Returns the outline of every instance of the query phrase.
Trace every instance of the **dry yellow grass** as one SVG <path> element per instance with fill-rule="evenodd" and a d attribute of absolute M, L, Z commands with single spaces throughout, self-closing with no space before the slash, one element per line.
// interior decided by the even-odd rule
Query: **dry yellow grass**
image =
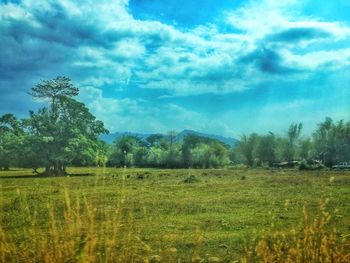
<path fill-rule="evenodd" d="M 30 224 L 26 227 L 10 234 L 0 227 L 0 253 L 2 262 L 113 262 L 133 262 L 146 261 L 150 256 L 150 247 L 143 243 L 135 234 L 133 227 L 132 217 L 127 211 L 123 211 L 123 198 L 110 210 L 99 211 L 93 207 L 92 202 L 84 197 L 82 202 L 77 198 L 75 201 L 65 188 L 63 197 L 59 200 L 64 206 L 63 214 L 59 213 L 56 209 L 60 204 L 47 204 L 48 218 L 48 228 L 41 225 L 37 219 L 38 214 L 34 211 L 29 211 L 28 206 L 25 199 L 21 198 L 21 204 L 22 210 Z M 104 217 L 106 220 L 101 221 L 97 224 L 96 217 Z M 18 242 L 19 238 L 15 235 L 27 239 L 22 242 Z M 18 192 L 19 197 L 22 197 L 19 191 Z"/>
<path fill-rule="evenodd" d="M 327 226 L 330 222 L 331 217 L 330 213 L 326 211 L 326 200 L 320 202 L 319 211 L 316 217 L 312 219 L 304 207 L 303 213 L 303 227 L 298 232 L 295 228 L 287 232 L 282 232 L 271 229 L 270 234 L 266 237 L 262 236 L 256 241 L 254 246 L 249 247 L 246 254 L 243 258 L 242 262 L 276 262 L 297 263 L 308 262 L 312 263 L 325 262 L 333 263 L 334 262 L 350 262 L 350 243 L 346 236 L 342 236 L 336 232 L 335 226 L 330 232 L 326 230 Z"/>

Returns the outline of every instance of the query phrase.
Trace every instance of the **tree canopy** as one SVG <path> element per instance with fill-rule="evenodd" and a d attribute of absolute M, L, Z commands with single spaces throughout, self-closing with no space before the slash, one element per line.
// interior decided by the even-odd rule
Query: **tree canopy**
<path fill-rule="evenodd" d="M 22 121 L 22 125 L 26 131 L 23 142 L 23 151 L 27 154 L 22 160 L 23 164 L 28 165 L 32 164 L 33 169 L 41 166 L 45 167 L 44 175 L 62 175 L 66 174 L 66 166 L 73 162 L 78 162 L 81 164 L 97 163 L 106 162 L 107 148 L 99 139 L 100 133 L 109 133 L 103 123 L 95 118 L 84 104 L 72 98 L 78 94 L 79 89 L 72 84 L 69 78 L 63 77 L 58 77 L 51 80 L 44 80 L 32 88 L 31 95 L 35 98 L 45 99 L 49 101 L 49 106 L 40 108 L 37 112 L 30 111 L 29 118 Z M 20 133 L 19 125 L 13 116 L 5 115 L 1 119 L 3 124 L 1 130 L 18 137 Z"/>

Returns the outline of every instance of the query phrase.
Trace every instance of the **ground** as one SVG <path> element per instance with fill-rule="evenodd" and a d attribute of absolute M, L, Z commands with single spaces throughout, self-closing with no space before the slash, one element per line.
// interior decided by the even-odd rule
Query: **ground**
<path fill-rule="evenodd" d="M 68 173 L 75 174 L 68 177 L 34 177 L 29 169 L 15 169 L 10 172 L 0 171 L 1 201 L 1 228 L 4 236 L 12 239 L 14 244 L 20 248 L 36 250 L 32 246 L 35 242 L 27 235 L 44 235 L 52 230 L 52 224 L 58 232 L 68 224 L 69 211 L 87 216 L 89 225 L 100 226 L 99 231 L 81 228 L 68 232 L 59 239 L 69 238 L 70 233 L 85 231 L 93 234 L 98 246 L 103 234 L 113 232 L 111 228 L 120 227 L 119 238 L 129 240 L 116 245 L 117 249 L 137 242 L 141 244 L 137 253 L 148 253 L 154 257 L 166 251 L 187 262 L 196 254 L 203 258 L 217 257 L 223 259 L 239 259 L 252 240 L 259 236 L 268 234 L 271 229 L 285 231 L 301 229 L 303 221 L 303 206 L 311 216 L 316 215 L 320 202 L 326 202 L 326 209 L 331 215 L 330 228 L 336 226 L 336 234 L 343 239 L 350 235 L 350 171 L 311 171 L 252 169 L 178 170 L 95 168 L 69 168 Z M 185 182 L 191 175 L 195 180 Z M 113 220 L 118 221 L 117 225 L 108 222 Z M 78 224 L 75 216 L 74 224 Z"/>

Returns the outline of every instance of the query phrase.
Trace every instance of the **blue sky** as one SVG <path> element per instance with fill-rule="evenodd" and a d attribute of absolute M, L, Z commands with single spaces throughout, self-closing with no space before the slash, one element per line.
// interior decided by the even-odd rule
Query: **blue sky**
<path fill-rule="evenodd" d="M 186 129 L 237 137 L 245 133 L 255 132 L 264 133 L 269 131 L 284 134 L 291 122 L 302 122 L 305 128 L 303 133 L 308 134 L 327 116 L 337 120 L 350 118 L 350 0 L 319 1 L 313 0 L 262 0 L 258 1 L 206 0 L 116 0 L 112 1 L 72 0 L 33 0 L 13 1 L 7 0 L 0 3 L 0 114 L 12 112 L 21 117 L 26 117 L 29 109 L 36 109 L 42 105 L 32 100 L 27 93 L 33 85 L 44 79 L 49 79 L 59 75 L 69 76 L 80 89 L 79 100 L 83 101 L 98 118 L 104 121 L 110 131 L 155 132 L 179 131 Z"/>

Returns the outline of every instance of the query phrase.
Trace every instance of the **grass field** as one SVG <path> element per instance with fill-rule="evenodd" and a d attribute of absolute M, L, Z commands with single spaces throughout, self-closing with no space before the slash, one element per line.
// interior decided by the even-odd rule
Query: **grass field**
<path fill-rule="evenodd" d="M 341 243 L 344 262 L 350 258 L 343 255 L 350 243 L 350 172 L 328 171 L 303 172 L 299 171 L 251 169 L 193 170 L 127 169 L 103 168 L 70 168 L 68 172 L 74 174 L 83 174 L 66 177 L 46 178 L 34 178 L 30 170 L 20 169 L 7 172 L 0 171 L 0 180 L 1 190 L 0 199 L 1 216 L 0 229 L 1 255 L 4 262 L 11 261 L 36 262 L 40 261 L 75 262 L 96 261 L 143 262 L 218 262 L 241 261 L 251 246 L 253 253 L 257 253 L 258 240 L 278 234 L 303 233 L 306 216 L 302 208 L 307 210 L 308 217 L 312 219 L 328 218 L 321 230 Z M 184 183 L 191 175 L 198 179 L 191 183 Z"/>

